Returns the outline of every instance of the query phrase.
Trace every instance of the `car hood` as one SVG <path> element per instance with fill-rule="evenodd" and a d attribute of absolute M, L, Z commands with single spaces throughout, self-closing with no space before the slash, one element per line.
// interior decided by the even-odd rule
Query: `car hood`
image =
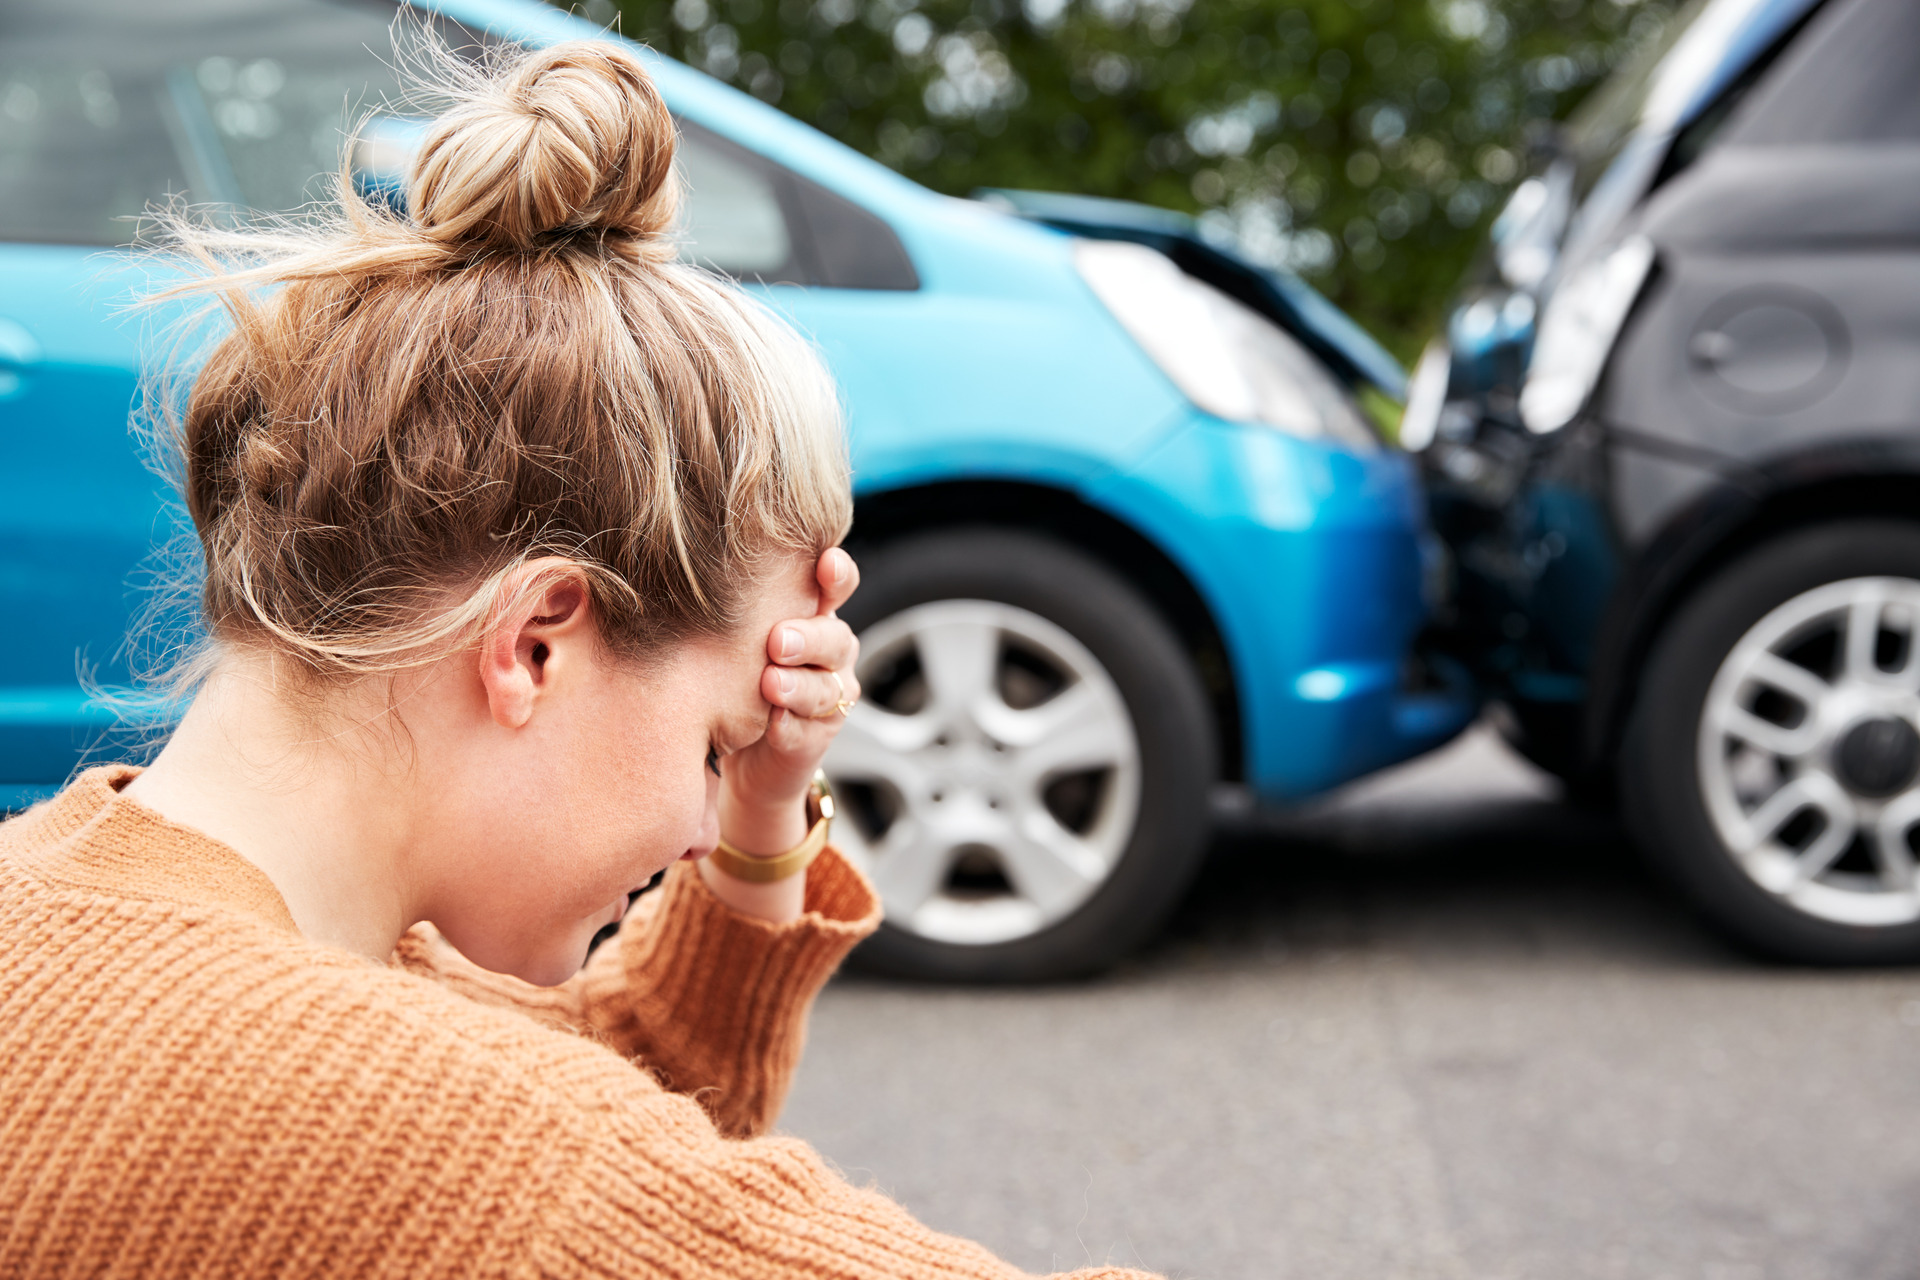
<path fill-rule="evenodd" d="M 1294 273 L 1254 263 L 1224 238 L 1208 233 L 1197 219 L 1183 213 L 1132 202 L 1070 194 L 987 188 L 975 196 L 1027 219 L 1078 236 L 1136 242 L 1166 254 L 1190 274 L 1209 283 L 1273 319 L 1351 383 L 1372 385 L 1395 400 L 1404 400 L 1407 377 L 1399 362 L 1355 321 Z"/>

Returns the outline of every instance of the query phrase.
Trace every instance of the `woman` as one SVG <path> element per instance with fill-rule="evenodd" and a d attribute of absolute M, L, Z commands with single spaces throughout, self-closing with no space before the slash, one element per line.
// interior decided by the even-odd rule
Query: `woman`
<path fill-rule="evenodd" d="M 926 1230 L 882 1196 L 847 1186 L 801 1143 L 767 1137 L 799 1052 L 812 996 L 879 913 L 871 889 L 831 848 L 810 779 L 857 690 L 854 638 L 834 614 L 858 579 L 839 543 L 851 516 L 847 471 L 831 385 L 806 348 L 741 294 L 672 260 L 674 126 L 638 61 L 614 45 L 574 43 L 472 75 L 425 141 L 403 220 L 344 197 L 329 227 L 256 236 L 176 229 L 232 323 L 193 383 L 181 427 L 186 496 L 204 552 L 209 661 L 192 707 L 150 769 L 96 768 L 0 834 L 0 1275 L 1010 1275 L 980 1248 Z M 583 969 L 591 943 L 660 872 L 665 879 Z"/>

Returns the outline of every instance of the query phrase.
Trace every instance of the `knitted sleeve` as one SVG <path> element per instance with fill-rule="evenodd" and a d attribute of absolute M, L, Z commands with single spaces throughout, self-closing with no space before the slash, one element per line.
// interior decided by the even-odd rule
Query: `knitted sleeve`
<path fill-rule="evenodd" d="M 807 1013 L 816 994 L 854 945 L 878 927 L 878 898 L 859 872 L 831 847 L 809 869 L 803 915 L 781 926 L 740 915 L 715 899 L 691 864 L 675 864 L 661 889 L 641 899 L 611 946 L 602 947 L 582 973 L 560 987 L 540 988 L 472 965 L 428 926 L 415 927 L 396 950 L 396 963 L 440 981 L 483 1003 L 515 1008 L 549 1025 L 589 1033 L 645 1067 L 670 1089 L 697 1097 L 723 1133 L 737 1138 L 766 1131 L 777 1116 L 803 1048 Z"/>
<path fill-rule="evenodd" d="M 490 1243 L 511 1250 L 526 1274 L 563 1280 L 663 1276 L 739 1280 L 1020 1280 L 1023 1274 L 978 1244 L 932 1230 L 879 1191 L 852 1186 L 803 1141 L 779 1136 L 728 1136 L 713 1115 L 731 1110 L 671 1091 L 604 1050 L 469 1006 L 432 1019 L 431 1115 L 394 1083 L 356 1079 L 354 1089 L 412 1133 L 403 1145 L 424 1154 L 406 1166 L 441 1171 L 462 1160 L 478 1176 L 458 1191 L 461 1204 L 489 1203 Z M 641 934 L 648 945 L 623 948 L 620 968 L 647 968 L 662 958 L 724 956 L 702 977 L 630 983 L 629 1003 L 695 1030 L 651 1040 L 672 1060 L 706 1063 L 713 1078 L 742 1075 L 730 1062 L 775 1055 L 764 1032 L 704 1058 L 688 1045 L 726 1043 L 698 1031 L 707 1018 L 732 1018 L 774 1029 L 781 1015 L 757 1008 L 750 992 L 782 989 L 780 978 L 727 973 L 735 954 L 751 957 L 751 966 L 790 963 L 795 973 L 816 973 L 819 921 L 776 927 L 745 921 L 694 889 L 702 882 L 681 873 Z M 830 897 L 838 890 L 861 902 L 865 883 L 824 878 L 809 887 L 809 915 L 839 910 Z M 1075 1280 L 1145 1280 L 1136 1273 L 1099 1267 L 1075 1274 Z M 477 1111 L 448 1110 L 447 1099 L 485 1099 Z M 353 1131 L 385 1129 L 381 1118 L 354 1120 Z M 422 1197 L 450 1192 L 438 1171 Z M 703 938 L 676 941 L 675 918 Z"/>
<path fill-rule="evenodd" d="M 567 1100 L 597 1099 L 599 1103 L 547 1124 L 554 1170 L 535 1229 L 532 1259 L 540 1275 L 573 1278 L 660 1275 L 768 1280 L 801 1279 L 876 1280 L 885 1277 L 1015 1280 L 1025 1274 L 972 1242 L 931 1230 L 884 1194 L 850 1185 L 802 1141 L 779 1137 L 726 1140 L 688 1098 L 666 1094 L 644 1095 L 644 1079 L 590 1081 L 595 1065 L 583 1054 L 570 1065 L 582 1075 L 563 1083 Z M 1074 1274 L 1078 1280 L 1146 1280 L 1138 1273 L 1100 1266 Z"/>

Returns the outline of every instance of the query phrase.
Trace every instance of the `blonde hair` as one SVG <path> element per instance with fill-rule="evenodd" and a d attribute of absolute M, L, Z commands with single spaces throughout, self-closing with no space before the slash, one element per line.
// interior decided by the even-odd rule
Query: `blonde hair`
<path fill-rule="evenodd" d="M 836 391 L 815 353 L 778 319 L 732 284 L 675 260 L 675 124 L 638 57 L 616 43 L 573 42 L 471 65 L 435 58 L 444 111 L 428 130 L 410 177 L 406 215 L 360 199 L 344 171 L 322 216 L 232 230 L 170 215 L 162 243 L 200 267 L 191 281 L 165 291 L 215 298 L 229 325 L 200 368 L 174 428 L 186 498 L 204 557 L 203 613 L 213 640 L 288 650 L 318 675 L 390 674 L 470 642 L 499 608 L 505 575 L 535 557 L 560 556 L 583 569 L 605 640 L 634 655 L 695 635 L 726 633 L 760 565 L 783 551 L 816 555 L 843 537 L 851 519 L 849 475 Z"/>

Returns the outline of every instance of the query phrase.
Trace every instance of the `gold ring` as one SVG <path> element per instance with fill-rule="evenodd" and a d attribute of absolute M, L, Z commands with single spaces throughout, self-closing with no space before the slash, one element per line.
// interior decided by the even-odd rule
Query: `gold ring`
<path fill-rule="evenodd" d="M 834 679 L 839 697 L 832 711 L 813 717 L 817 719 L 825 719 L 835 714 L 846 718 L 859 699 L 846 699 L 844 682 L 836 671 L 829 670 L 827 674 Z"/>

